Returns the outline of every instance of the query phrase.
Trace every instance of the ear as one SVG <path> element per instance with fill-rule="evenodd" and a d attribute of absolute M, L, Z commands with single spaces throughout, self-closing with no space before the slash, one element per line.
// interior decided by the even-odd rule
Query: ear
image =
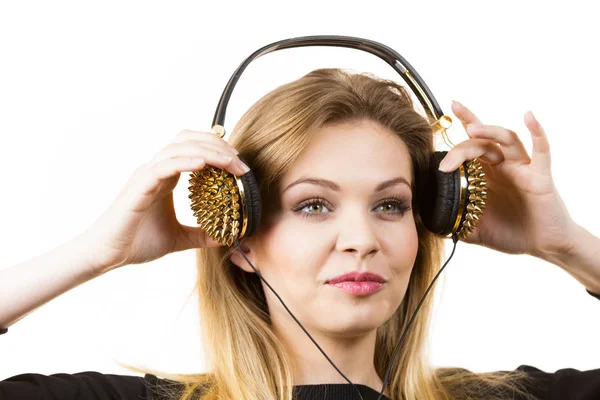
<path fill-rule="evenodd" d="M 242 250 L 245 256 L 252 264 L 257 270 L 256 261 L 256 252 L 252 251 L 252 250 L 247 241 L 245 241 L 240 243 L 241 249 L 234 246 L 233 251 L 230 257 L 231 262 L 246 272 L 253 273 L 255 272 L 242 255 L 241 252 Z"/>

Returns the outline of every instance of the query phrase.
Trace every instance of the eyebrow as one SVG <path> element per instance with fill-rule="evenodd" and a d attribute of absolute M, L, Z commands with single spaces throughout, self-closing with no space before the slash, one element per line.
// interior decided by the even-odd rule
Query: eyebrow
<path fill-rule="evenodd" d="M 335 183 L 329 180 L 309 177 L 304 177 L 306 178 L 301 178 L 289 184 L 282 192 L 282 194 L 286 191 L 293 186 L 303 183 L 308 183 L 325 187 L 335 191 L 340 191 L 340 187 Z M 406 184 L 410 189 L 412 185 L 403 177 L 396 177 L 391 179 L 384 181 L 377 185 L 374 192 L 379 192 L 389 187 L 402 183 Z"/>

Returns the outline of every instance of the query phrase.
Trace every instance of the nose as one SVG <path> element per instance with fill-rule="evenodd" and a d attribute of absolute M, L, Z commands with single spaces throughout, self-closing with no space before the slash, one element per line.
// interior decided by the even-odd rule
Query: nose
<path fill-rule="evenodd" d="M 348 210 L 343 217 L 338 219 L 339 227 L 339 231 L 336 247 L 339 252 L 346 252 L 355 253 L 357 257 L 361 260 L 373 254 L 377 253 L 380 249 L 380 244 L 375 231 L 375 226 L 369 213 L 370 212 L 360 211 L 356 210 Z"/>

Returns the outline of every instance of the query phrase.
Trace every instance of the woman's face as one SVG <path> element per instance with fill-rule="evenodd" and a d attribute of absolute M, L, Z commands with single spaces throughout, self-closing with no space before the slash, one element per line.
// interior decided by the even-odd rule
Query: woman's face
<path fill-rule="evenodd" d="M 280 195 L 281 209 L 257 241 L 248 240 L 250 251 L 247 256 L 308 330 L 332 336 L 349 337 L 364 334 L 375 329 L 390 318 L 403 299 L 417 252 L 418 239 L 411 206 L 411 160 L 405 144 L 390 131 L 370 121 L 325 125 L 283 178 Z M 291 318 L 271 291 L 263 283 L 272 320 L 276 327 L 279 318 Z M 247 271 L 253 271 L 236 251 L 232 257 L 233 262 Z M 376 274 L 353 277 L 339 278 L 348 273 L 365 273 Z"/>

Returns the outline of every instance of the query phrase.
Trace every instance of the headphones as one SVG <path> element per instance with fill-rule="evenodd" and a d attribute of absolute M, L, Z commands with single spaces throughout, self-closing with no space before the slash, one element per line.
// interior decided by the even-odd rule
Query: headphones
<path fill-rule="evenodd" d="M 228 246 L 234 245 L 256 274 L 278 299 L 290 315 L 339 374 L 354 387 L 359 398 L 363 399 L 359 390 L 342 372 L 322 349 L 273 288 L 252 264 L 241 249 L 238 239 L 251 236 L 257 231 L 261 218 L 261 207 L 260 190 L 252 170 L 240 177 L 220 168 L 207 165 L 201 170 L 192 172 L 190 180 L 189 197 L 192 201 L 192 209 L 199 225 L 213 240 Z M 382 398 L 391 370 L 404 338 L 431 288 L 454 254 L 458 239 L 467 237 L 478 224 L 486 201 L 486 181 L 481 165 L 476 159 L 465 162 L 456 170 L 450 173 L 439 171 L 439 164 L 447 152 L 434 151 L 430 159 L 428 181 L 419 202 L 422 220 L 428 230 L 438 235 L 452 238 L 454 246 L 449 257 L 437 273 L 419 302 L 397 344 L 389 363 L 378 399 Z M 401 75 L 416 94 L 426 113 L 436 121 L 431 125 L 433 134 L 441 133 L 445 141 L 453 146 L 446 133 L 452 122 L 451 118 L 444 114 L 429 89 L 411 65 L 393 49 L 374 41 L 355 37 L 322 35 L 300 37 L 278 41 L 265 46 L 252 53 L 236 70 L 229 80 L 222 94 L 214 116 L 212 128 L 213 132 L 223 138 L 225 134 L 224 123 L 226 107 L 234 87 L 242 73 L 251 61 L 261 56 L 280 49 L 309 46 L 328 46 L 353 48 L 374 54 L 388 63 Z M 242 156 L 238 155 L 243 162 L 249 165 Z"/>
<path fill-rule="evenodd" d="M 239 177 L 222 169 L 207 165 L 202 170 L 191 172 L 189 197 L 192 201 L 191 207 L 199 225 L 212 239 L 230 247 L 236 239 L 252 236 L 258 229 L 261 219 L 261 203 L 259 186 L 252 170 Z M 486 194 L 486 181 L 481 165 L 476 159 L 465 162 L 456 170 L 449 173 L 441 172 L 437 167 L 448 151 L 435 151 L 430 158 L 429 177 L 419 204 L 424 225 L 430 231 L 440 236 L 465 238 L 478 224 L 485 206 Z M 327 46 L 352 48 L 368 52 L 384 60 L 398 72 L 417 96 L 424 109 L 435 121 L 432 125 L 433 135 L 441 133 L 446 143 L 453 147 L 445 131 L 453 124 L 451 118 L 443 113 L 432 93 L 414 68 L 399 54 L 389 47 L 374 41 L 355 37 L 319 35 L 293 38 L 275 42 L 258 49 L 242 62 L 230 78 L 222 94 L 213 119 L 212 132 L 223 138 L 225 134 L 224 124 L 227 105 L 233 90 L 242 73 L 253 60 L 271 52 L 288 48 L 312 46 Z M 243 162 L 248 165 L 242 156 L 238 155 Z"/>

